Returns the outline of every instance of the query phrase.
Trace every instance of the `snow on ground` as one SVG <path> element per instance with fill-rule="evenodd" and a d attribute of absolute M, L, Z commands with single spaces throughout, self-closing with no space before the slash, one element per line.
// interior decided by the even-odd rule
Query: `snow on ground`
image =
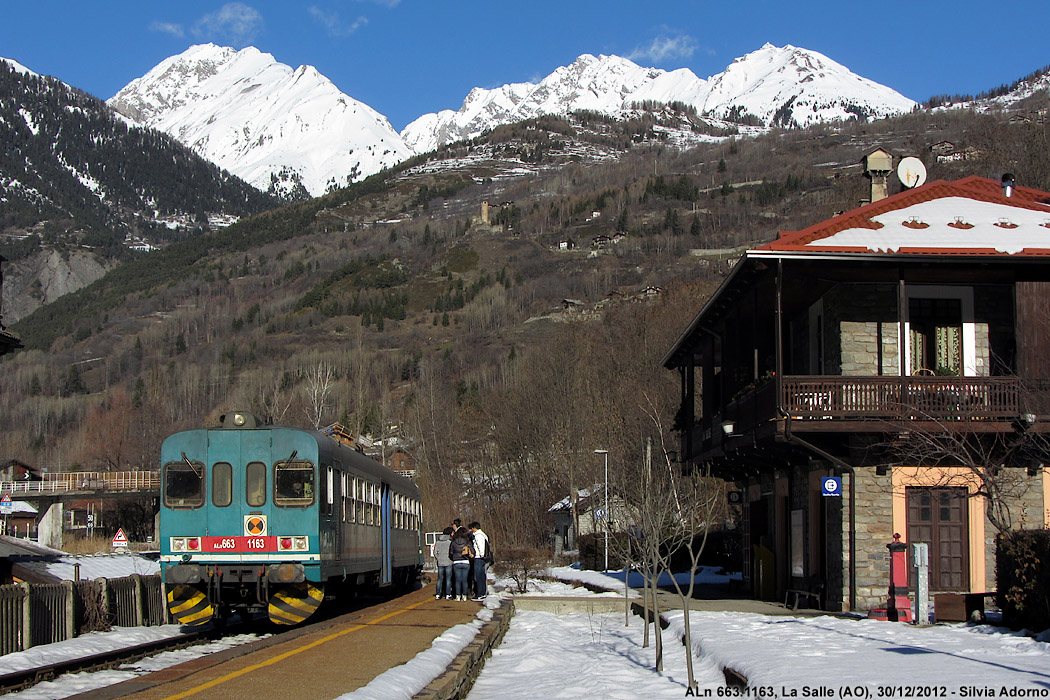
<path fill-rule="evenodd" d="M 520 611 L 515 616 L 506 636 L 487 662 L 466 700 L 498 700 L 524 696 L 549 699 L 598 698 L 633 700 L 643 696 L 650 699 L 683 697 L 688 686 L 685 655 L 680 651 L 682 647 L 669 636 L 665 638 L 666 645 L 664 670 L 660 674 L 653 671 L 654 647 L 643 648 L 641 618 L 635 617 L 629 627 L 624 627 L 624 613 L 595 614 L 575 613 L 560 616 L 542 612 Z M 694 672 L 702 686 L 713 688 L 724 686 L 722 674 L 713 664 L 697 662 Z"/>
<path fill-rule="evenodd" d="M 914 697 L 974 697 L 973 688 L 992 688 L 994 696 L 1016 689 L 1035 693 L 1034 697 L 1050 697 L 1050 634 L 1044 642 L 1002 628 L 961 624 L 918 627 L 910 624 L 826 616 L 813 618 L 777 617 L 745 613 L 694 612 L 690 615 L 694 651 L 710 663 L 734 669 L 748 678 L 751 688 L 769 688 L 776 697 L 844 697 L 841 687 L 862 686 L 870 698 L 886 697 L 886 687 L 915 688 Z M 683 611 L 672 611 L 666 615 L 671 621 L 670 633 L 681 634 Z M 823 688 L 831 689 L 822 695 L 816 693 Z M 891 697 L 906 697 L 902 691 Z"/>
<path fill-rule="evenodd" d="M 751 681 L 746 696 L 757 698 L 895 698 L 1050 697 L 1050 630 L 1034 637 L 988 625 L 953 624 L 927 627 L 846 617 L 804 617 L 694 611 L 690 614 L 697 695 L 719 698 L 727 694 L 722 668 L 733 668 Z M 666 613 L 671 625 L 664 633 L 664 671 L 654 672 L 655 646 L 644 647 L 641 619 L 633 616 L 625 628 L 623 613 L 556 615 L 542 612 L 518 611 L 505 638 L 487 662 L 467 700 L 526 697 L 561 698 L 681 698 L 688 693 L 685 652 L 680 642 L 685 614 L 673 610 Z M 445 669 L 509 593 L 491 594 L 473 622 L 451 628 L 412 661 L 383 673 L 367 686 L 342 696 L 338 700 L 401 700 L 409 698 Z M 166 653 L 119 670 L 71 676 L 10 696 L 21 700 L 64 697 L 184 661 L 213 650 L 208 646 Z M 593 595 L 569 582 L 580 581 L 612 590 L 602 595 L 623 595 L 623 572 L 605 574 L 560 567 L 549 572 L 560 581 L 529 581 L 528 595 Z M 141 628 L 87 636 L 64 643 L 63 654 L 82 646 L 81 654 L 98 652 L 102 637 L 126 645 L 128 633 L 161 634 L 166 628 Z M 704 569 L 699 579 L 709 583 L 726 582 L 730 578 L 713 569 Z M 19 654 L 0 657 L 0 673 L 10 671 Z M 500 579 L 492 589 L 514 587 L 510 579 Z M 50 654 L 48 645 L 21 654 Z M 167 633 L 177 633 L 177 626 L 167 626 Z"/>
<path fill-rule="evenodd" d="M 258 635 L 243 634 L 183 649 L 165 652 L 123 665 L 117 669 L 69 674 L 52 681 L 44 682 L 22 691 L 6 694 L 5 698 L 20 700 L 49 700 L 67 697 L 118 683 L 232 647 L 259 639 Z M 18 671 L 171 637 L 182 635 L 181 625 L 165 625 L 154 627 L 116 628 L 112 631 L 92 633 L 63 642 L 35 647 L 0 657 L 0 674 Z"/>

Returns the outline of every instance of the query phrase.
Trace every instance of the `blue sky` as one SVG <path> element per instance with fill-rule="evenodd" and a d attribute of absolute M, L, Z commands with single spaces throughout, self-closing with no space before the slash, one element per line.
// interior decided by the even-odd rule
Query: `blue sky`
<path fill-rule="evenodd" d="M 722 71 L 731 61 L 768 43 L 790 44 L 820 52 L 860 74 L 919 101 L 941 93 L 977 93 L 1012 81 L 1050 63 L 1046 29 L 1050 22 L 1050 0 L 1016 0 L 1006 3 L 970 0 L 884 0 L 880 1 L 686 0 L 527 0 L 523 2 L 458 0 L 247 0 L 229 3 L 188 0 L 106 0 L 102 2 L 38 0 L 29 3 L 6 0 L 0 8 L 0 54 L 105 99 L 164 59 L 200 42 L 240 47 L 253 45 L 289 65 L 313 64 L 345 93 L 385 114 L 397 130 L 421 114 L 446 108 L 457 109 L 470 89 L 539 79 L 584 53 L 621 55 L 641 65 L 670 69 L 687 67 L 703 79 Z"/>

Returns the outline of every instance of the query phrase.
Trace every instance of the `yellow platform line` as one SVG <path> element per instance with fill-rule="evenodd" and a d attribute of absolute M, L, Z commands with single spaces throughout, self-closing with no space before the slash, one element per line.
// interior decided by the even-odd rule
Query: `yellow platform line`
<path fill-rule="evenodd" d="M 365 623 L 337 632 L 295 649 L 280 654 L 267 660 L 214 679 L 192 689 L 167 697 L 166 700 L 178 700 L 216 686 L 261 668 L 271 665 L 332 640 L 386 620 L 415 608 L 428 601 L 428 598 Z"/>

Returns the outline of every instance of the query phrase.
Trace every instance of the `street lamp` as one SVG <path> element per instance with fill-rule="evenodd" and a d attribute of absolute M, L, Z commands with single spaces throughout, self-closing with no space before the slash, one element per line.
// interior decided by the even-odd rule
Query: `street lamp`
<path fill-rule="evenodd" d="M 608 558 L 609 544 L 609 500 L 608 487 L 609 483 L 608 474 L 608 450 L 598 449 L 593 453 L 604 455 L 605 485 L 605 545 L 604 570 L 607 572 L 609 568 Z"/>

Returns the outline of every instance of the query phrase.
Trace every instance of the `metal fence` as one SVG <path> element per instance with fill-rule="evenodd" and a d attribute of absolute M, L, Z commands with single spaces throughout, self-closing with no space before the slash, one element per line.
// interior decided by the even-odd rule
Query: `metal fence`
<path fill-rule="evenodd" d="M 0 586 L 0 655 L 27 649 L 34 646 L 67 640 L 86 632 L 104 630 L 110 627 L 154 626 L 169 623 L 165 602 L 164 590 L 160 575 L 147 576 L 133 575 L 121 578 L 50 584 L 13 584 Z"/>
<path fill-rule="evenodd" d="M 42 480 L 20 481 L 0 481 L 0 492 L 14 496 L 21 494 L 31 495 L 42 494 L 51 494 L 92 490 L 160 490 L 160 473 L 156 471 L 127 471 L 123 472 L 75 472 L 47 473 Z"/>

